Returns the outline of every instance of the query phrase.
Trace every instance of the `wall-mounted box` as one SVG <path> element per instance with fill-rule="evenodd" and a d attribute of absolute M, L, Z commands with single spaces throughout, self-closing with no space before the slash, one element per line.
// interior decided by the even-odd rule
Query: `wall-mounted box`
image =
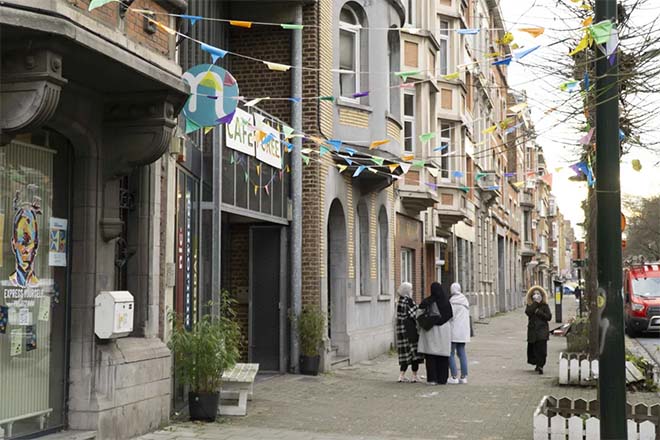
<path fill-rule="evenodd" d="M 113 339 L 127 336 L 133 331 L 134 311 L 134 299 L 132 294 L 127 291 L 103 291 L 95 298 L 95 334 L 101 339 Z"/>

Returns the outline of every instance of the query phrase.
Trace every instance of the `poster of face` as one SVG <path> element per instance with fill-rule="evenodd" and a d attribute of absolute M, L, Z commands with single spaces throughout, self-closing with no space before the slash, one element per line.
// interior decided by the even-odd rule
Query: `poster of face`
<path fill-rule="evenodd" d="M 39 232 L 37 215 L 41 215 L 40 198 L 35 197 L 32 202 L 22 202 L 20 199 L 20 191 L 17 191 L 13 203 L 15 214 L 13 220 L 13 227 L 11 241 L 11 247 L 15 260 L 15 272 L 9 275 L 9 279 L 13 286 L 25 288 L 38 286 L 39 280 L 34 271 L 34 264 L 37 254 L 39 246 Z"/>

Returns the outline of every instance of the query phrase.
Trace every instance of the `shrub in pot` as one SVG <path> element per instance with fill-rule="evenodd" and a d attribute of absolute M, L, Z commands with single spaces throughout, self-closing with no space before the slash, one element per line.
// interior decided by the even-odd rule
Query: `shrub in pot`
<path fill-rule="evenodd" d="M 302 311 L 297 320 L 301 354 L 300 363 L 300 370 L 302 374 L 311 375 L 317 375 L 319 371 L 320 355 L 320 349 L 326 329 L 325 320 L 325 316 L 318 307 L 305 307 Z"/>
<path fill-rule="evenodd" d="M 181 384 L 189 386 L 189 411 L 191 420 L 213 421 L 216 419 L 222 375 L 224 371 L 233 367 L 240 358 L 240 349 L 242 340 L 240 326 L 236 319 L 234 307 L 236 302 L 227 292 L 223 290 L 218 308 L 217 316 L 206 314 L 194 323 L 187 327 L 181 317 L 173 313 L 169 314 L 172 330 L 168 346 L 173 351 L 175 375 Z M 213 304 L 209 303 L 208 310 L 214 310 Z"/>

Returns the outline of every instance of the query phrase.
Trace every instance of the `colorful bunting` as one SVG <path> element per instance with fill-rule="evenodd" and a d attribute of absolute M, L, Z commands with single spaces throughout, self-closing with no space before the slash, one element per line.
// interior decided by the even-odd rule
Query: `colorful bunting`
<path fill-rule="evenodd" d="M 423 160 L 416 160 L 414 161 L 413 161 L 412 165 L 416 167 L 423 168 L 424 168 L 425 164 L 425 161 Z"/>
<path fill-rule="evenodd" d="M 579 143 L 583 145 L 587 145 L 590 143 L 595 130 L 595 128 L 591 128 L 588 133 L 583 136 L 579 141 Z"/>
<path fill-rule="evenodd" d="M 420 141 L 424 143 L 425 142 L 427 142 L 434 138 L 436 135 L 436 133 L 434 132 L 427 132 L 429 133 L 424 133 L 419 136 Z"/>
<path fill-rule="evenodd" d="M 434 152 L 442 151 L 448 147 L 448 144 L 441 144 L 433 149 Z"/>
<path fill-rule="evenodd" d="M 344 151 L 348 153 L 351 157 L 352 156 L 357 152 L 355 149 L 347 147 L 344 147 Z"/>
<path fill-rule="evenodd" d="M 366 168 L 366 166 L 362 165 L 360 165 L 355 171 L 352 177 L 358 177 Z"/>
<path fill-rule="evenodd" d="M 609 20 L 605 20 L 600 22 L 589 27 L 589 32 L 596 43 L 600 45 L 607 43 L 611 36 L 613 27 L 613 23 Z"/>
<path fill-rule="evenodd" d="M 405 155 L 401 156 L 401 159 L 405 161 L 410 161 L 414 160 L 414 155 L 412 154 L 407 154 L 409 155 Z"/>
<path fill-rule="evenodd" d="M 217 123 L 220 124 L 228 124 L 232 121 L 235 114 L 235 111 L 222 117 L 216 120 Z"/>
<path fill-rule="evenodd" d="M 513 113 L 519 113 L 523 110 L 528 106 L 527 102 L 523 102 L 515 105 L 509 108 L 509 112 L 510 111 Z"/>
<path fill-rule="evenodd" d="M 203 17 L 199 16 L 187 15 L 183 15 L 183 14 L 178 17 L 182 18 L 187 19 L 190 21 L 191 26 L 193 26 L 197 23 L 196 22 L 203 19 Z"/>
<path fill-rule="evenodd" d="M 497 124 L 494 125 L 487 128 L 482 131 L 482 134 L 489 134 L 493 133 L 497 130 L 498 126 Z"/>
<path fill-rule="evenodd" d="M 512 57 L 508 57 L 503 59 L 495 61 L 496 62 L 490 63 L 493 65 L 506 65 L 506 66 L 510 65 L 511 61 L 512 61 Z"/>
<path fill-rule="evenodd" d="M 330 151 L 329 149 L 323 146 L 320 146 L 319 151 L 319 156 L 321 156 L 321 157 L 325 154 L 329 153 Z"/>
<path fill-rule="evenodd" d="M 185 134 L 188 134 L 195 131 L 199 130 L 201 127 L 192 121 L 186 118 Z"/>
<path fill-rule="evenodd" d="M 395 72 L 395 75 L 401 78 L 404 82 L 406 81 L 408 77 L 418 75 L 422 73 L 420 70 L 415 70 L 413 71 L 407 71 Z"/>
<path fill-rule="evenodd" d="M 225 56 L 229 52 L 222 49 L 203 43 L 201 43 L 200 46 L 201 50 L 202 50 L 210 54 L 212 59 L 213 65 L 218 59 L 226 57 Z"/>
<path fill-rule="evenodd" d="M 263 62 L 269 69 L 274 71 L 285 72 L 291 69 L 291 66 L 278 63 L 263 61 Z"/>
<path fill-rule="evenodd" d="M 369 91 L 362 91 L 364 92 L 353 93 L 355 94 L 351 95 L 352 98 L 358 98 L 365 97 L 369 95 Z"/>
<path fill-rule="evenodd" d="M 384 159 L 379 157 L 372 157 L 371 160 L 375 163 L 380 166 L 383 166 L 384 162 Z"/>
<path fill-rule="evenodd" d="M 341 164 L 337 164 L 337 167 L 340 173 L 344 173 L 342 172 L 345 171 L 348 167 L 345 165 Z"/>
<path fill-rule="evenodd" d="M 460 171 L 453 171 L 452 174 L 452 176 L 456 178 L 460 178 L 464 176 L 464 173 Z"/>
<path fill-rule="evenodd" d="M 480 31 L 480 29 L 476 28 L 470 28 L 466 29 L 457 29 L 456 32 L 457 34 L 464 35 L 475 35 L 479 33 Z"/>
<path fill-rule="evenodd" d="M 392 163 L 394 164 L 389 164 L 388 167 L 391 173 L 393 173 L 399 166 L 399 164 L 397 163 Z"/>
<path fill-rule="evenodd" d="M 514 35 L 510 32 L 506 32 L 502 37 L 501 39 L 496 40 L 497 43 L 503 45 L 508 45 L 512 43 L 514 39 Z"/>
<path fill-rule="evenodd" d="M 108 3 L 118 1 L 120 0 L 91 0 L 88 7 L 88 11 L 91 11 Z"/>
<path fill-rule="evenodd" d="M 543 27 L 535 27 L 533 28 L 522 28 L 518 29 L 519 31 L 527 33 L 536 38 L 543 34 L 545 30 Z"/>
<path fill-rule="evenodd" d="M 583 37 L 574 50 L 569 53 L 569 56 L 572 56 L 584 50 L 589 46 L 591 38 L 589 33 L 587 32 L 586 31 Z"/>
<path fill-rule="evenodd" d="M 370 145 L 369 149 L 373 149 L 377 148 L 382 145 L 386 144 L 390 142 L 390 140 L 384 139 L 386 140 L 382 140 L 372 141 Z"/>
<path fill-rule="evenodd" d="M 283 29 L 290 30 L 302 30 L 304 26 L 301 24 L 282 24 L 280 25 Z"/>
<path fill-rule="evenodd" d="M 519 60 L 523 58 L 536 50 L 540 48 L 540 44 L 529 48 L 526 47 L 513 52 L 513 57 L 517 60 Z"/>
<path fill-rule="evenodd" d="M 443 74 L 443 79 L 448 80 L 454 80 L 459 78 L 460 74 L 460 72 L 453 72 L 455 73 L 444 75 Z"/>
<path fill-rule="evenodd" d="M 329 145 L 335 149 L 335 151 L 339 152 L 342 146 L 342 141 L 337 139 L 331 139 L 324 142 Z"/>
<path fill-rule="evenodd" d="M 411 166 L 411 164 L 407 163 L 401 163 L 399 164 L 402 170 L 402 173 L 405 175 L 410 170 Z"/>
<path fill-rule="evenodd" d="M 437 179 L 438 173 L 439 175 L 439 171 L 437 168 L 433 167 L 428 167 L 427 169 L 430 175 Z"/>
<path fill-rule="evenodd" d="M 249 21 L 231 20 L 228 22 L 233 26 L 245 28 L 251 28 L 253 23 Z"/>
<path fill-rule="evenodd" d="M 294 129 L 288 126 L 284 125 L 282 128 L 282 130 L 284 134 L 285 139 L 289 139 L 294 132 Z"/>

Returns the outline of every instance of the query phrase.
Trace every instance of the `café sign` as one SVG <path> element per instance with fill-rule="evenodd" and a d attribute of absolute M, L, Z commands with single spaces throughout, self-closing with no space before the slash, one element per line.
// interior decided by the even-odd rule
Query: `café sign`
<path fill-rule="evenodd" d="M 254 157 L 261 161 L 278 169 L 282 169 L 282 148 L 280 140 L 280 132 L 266 123 L 264 117 L 258 114 L 253 115 L 237 107 L 234 117 L 230 123 L 226 125 L 226 143 L 227 147 Z M 262 132 L 261 140 L 258 141 L 258 131 Z M 266 139 L 271 139 L 267 142 L 262 141 Z"/>

